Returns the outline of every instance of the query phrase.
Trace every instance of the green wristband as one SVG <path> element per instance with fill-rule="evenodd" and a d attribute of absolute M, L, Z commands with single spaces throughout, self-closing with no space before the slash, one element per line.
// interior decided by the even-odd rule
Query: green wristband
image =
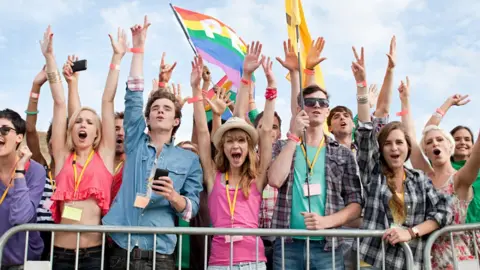
<path fill-rule="evenodd" d="M 38 110 L 36 111 L 31 112 L 27 110 L 24 112 L 28 115 L 36 115 L 40 112 Z"/>

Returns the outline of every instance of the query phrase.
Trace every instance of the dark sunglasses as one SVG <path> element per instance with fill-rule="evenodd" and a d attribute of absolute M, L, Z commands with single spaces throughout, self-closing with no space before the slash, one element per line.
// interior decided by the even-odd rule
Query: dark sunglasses
<path fill-rule="evenodd" d="M 318 101 L 319 107 L 323 108 L 327 108 L 329 107 L 329 103 L 328 99 L 322 98 L 305 98 L 304 101 L 304 105 L 307 107 L 315 107 Z"/>
<path fill-rule="evenodd" d="M 16 133 L 16 130 L 14 128 L 6 126 L 1 126 L 0 129 L 0 133 L 3 137 L 4 136 L 8 135 L 11 130 L 15 131 Z"/>

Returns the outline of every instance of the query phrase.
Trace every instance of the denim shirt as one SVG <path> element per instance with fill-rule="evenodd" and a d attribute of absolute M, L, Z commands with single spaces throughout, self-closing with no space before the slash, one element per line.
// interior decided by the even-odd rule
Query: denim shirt
<path fill-rule="evenodd" d="M 103 219 L 103 225 L 124 226 L 174 227 L 175 216 L 188 220 L 198 212 L 199 206 L 199 194 L 203 188 L 202 183 L 203 175 L 198 156 L 190 151 L 174 146 L 173 140 L 163 146 L 156 163 L 157 168 L 169 170 L 169 176 L 173 181 L 175 190 L 187 200 L 187 206 L 182 213 L 177 213 L 169 201 L 162 196 L 153 193 L 148 205 L 143 209 L 134 207 L 134 202 L 137 194 L 147 194 L 148 177 L 154 168 L 157 150 L 150 142 L 149 136 L 144 132 L 146 125 L 143 115 L 143 78 L 129 78 L 125 99 L 125 114 L 124 119 L 125 139 L 124 144 L 126 157 L 121 188 L 112 205 L 109 212 Z M 176 235 L 162 235 L 158 234 L 156 242 L 156 252 L 163 254 L 173 254 L 177 240 Z M 131 234 L 130 250 L 137 247 L 143 250 L 153 250 L 153 234 Z M 112 233 L 111 238 L 123 249 L 128 249 L 128 234 Z"/>

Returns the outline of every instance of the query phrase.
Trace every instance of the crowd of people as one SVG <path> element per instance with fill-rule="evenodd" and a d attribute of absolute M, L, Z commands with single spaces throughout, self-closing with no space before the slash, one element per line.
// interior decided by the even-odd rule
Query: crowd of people
<path fill-rule="evenodd" d="M 117 38 L 110 36 L 113 53 L 101 104 L 101 114 L 81 103 L 78 92 L 78 73 L 72 69 L 77 57 L 69 56 L 60 73 L 54 53 L 52 28 L 48 27 L 41 42 L 41 50 L 45 58 L 45 68 L 34 78 L 24 121 L 18 112 L 8 109 L 0 110 L 0 214 L 0 230 L 2 234 L 14 226 L 30 223 L 50 223 L 70 225 L 171 227 L 180 226 L 226 228 L 304 229 L 309 230 L 348 228 L 385 231 L 383 238 L 363 237 L 358 246 L 350 238 L 309 237 L 309 251 L 306 247 L 307 237 L 298 236 L 286 237 L 283 245 L 280 238 L 265 237 L 257 244 L 255 236 L 189 236 L 180 251 L 176 235 L 153 235 L 114 233 L 108 235 L 104 269 L 127 269 L 127 253 L 130 269 L 152 269 L 152 260 L 156 261 L 156 269 L 204 269 L 206 264 L 210 270 L 229 269 L 231 243 L 233 247 L 233 269 L 282 269 L 282 253 L 286 269 L 305 269 L 308 251 L 311 269 L 353 269 L 359 260 L 363 269 L 380 269 L 384 258 L 388 269 L 405 269 L 406 256 L 399 243 L 406 243 L 412 248 L 415 265 L 421 269 L 426 239 L 431 232 L 448 225 L 479 222 L 480 216 L 480 141 L 468 127 L 458 126 L 449 133 L 438 126 L 450 108 L 468 103 L 468 96 L 453 93 L 433 114 L 423 130 L 421 140 L 417 141 L 410 105 L 410 82 L 408 76 L 397 88 L 402 108 L 400 121 L 389 122 L 390 105 L 395 95 L 393 80 L 396 66 L 396 38 L 392 37 L 384 80 L 379 93 L 367 84 L 364 50 L 352 49 L 355 59 L 351 67 L 356 86 L 357 109 L 331 105 L 328 91 L 315 83 L 315 67 L 326 59 L 321 55 L 326 41 L 318 37 L 308 52 L 305 69 L 301 68 L 290 40 L 284 43 L 284 57 L 276 60 L 289 71 L 291 86 L 290 106 L 291 120 L 284 129 L 288 130 L 287 139 L 281 140 L 282 121 L 275 111 L 277 87 L 271 59 L 262 55 L 262 44 L 256 41 L 248 45 L 243 65 L 243 73 L 234 105 L 225 89 L 216 88 L 214 98 L 206 96 L 211 84 L 211 75 L 200 56 L 192 60 L 190 82 L 193 97 L 187 100 L 195 106 L 191 141 L 175 142 L 175 135 L 181 123 L 183 106 L 187 101 L 176 86 L 168 86 L 176 64 L 161 63 L 159 77 L 144 105 L 144 47 L 150 25 L 146 16 L 143 24 L 131 27 L 133 49 L 127 46 L 127 32 L 119 29 Z M 52 240 L 50 232 L 30 232 L 28 239 L 25 233 L 17 233 L 8 242 L 3 252 L 2 270 L 22 269 L 25 253 L 25 241 L 28 241 L 28 260 L 53 260 L 52 269 L 74 269 L 77 255 L 80 269 L 100 269 L 102 260 L 102 233 L 81 233 L 77 244 L 77 232 L 57 232 Z M 475 259 L 474 241 L 478 238 L 456 232 L 452 251 L 449 236 L 439 238 L 432 248 L 433 269 L 453 269 L 453 256 L 462 261 Z M 53 100 L 53 119 L 47 133 L 47 140 L 51 161 L 42 155 L 36 127 L 40 89 L 48 82 Z M 125 112 L 115 112 L 114 106 L 121 62 L 127 52 L 133 53 L 129 76 L 126 83 Z M 264 111 L 258 112 L 253 94 L 252 74 L 262 66 L 267 82 Z M 231 109 L 233 116 L 224 122 L 221 116 L 226 109 Z M 68 100 L 63 93 L 62 74 L 68 85 Z M 212 108 L 213 120 L 207 121 L 205 106 Z M 182 262 L 175 259 L 178 253 L 184 254 Z M 332 135 L 324 133 L 325 122 Z M 20 146 L 25 138 L 27 146 Z M 410 159 L 411 167 L 405 164 Z"/>

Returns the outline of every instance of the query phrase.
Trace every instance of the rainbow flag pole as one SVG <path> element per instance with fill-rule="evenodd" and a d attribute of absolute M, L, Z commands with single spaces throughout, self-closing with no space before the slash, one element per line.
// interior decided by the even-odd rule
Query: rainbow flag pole
<path fill-rule="evenodd" d="M 174 14 L 177 21 L 181 27 L 189 44 L 193 51 L 196 56 L 198 56 L 197 52 L 186 29 L 181 20 L 178 14 L 175 10 L 172 4 L 170 2 L 169 4 Z"/>

